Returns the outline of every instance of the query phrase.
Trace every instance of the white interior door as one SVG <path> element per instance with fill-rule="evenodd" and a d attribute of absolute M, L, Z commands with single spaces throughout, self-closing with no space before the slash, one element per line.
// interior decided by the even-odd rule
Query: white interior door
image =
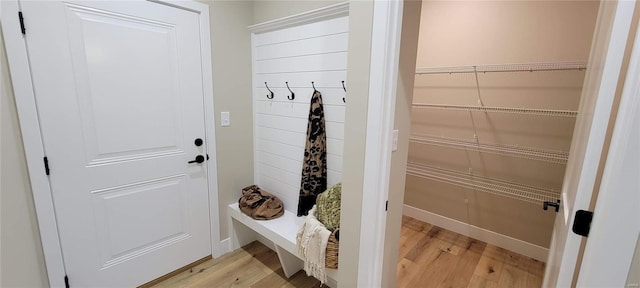
<path fill-rule="evenodd" d="M 570 287 L 574 276 L 577 258 L 582 237 L 571 232 L 575 210 L 588 210 L 602 153 L 613 101 L 616 91 L 634 8 L 634 1 L 601 1 L 599 13 L 581 99 L 578 118 L 572 141 L 568 163 L 562 190 L 562 200 L 560 211 L 556 217 L 543 287 Z"/>
<path fill-rule="evenodd" d="M 21 7 L 26 19 L 26 40 L 45 152 L 50 164 L 50 181 L 66 271 L 72 287 L 132 287 L 144 283 L 189 263 L 211 254 L 206 164 L 186 163 L 205 153 L 206 145 L 196 146 L 193 140 L 205 137 L 203 94 L 198 14 L 158 3 L 143 1 L 88 1 L 84 2 L 22 1 Z"/>
<path fill-rule="evenodd" d="M 576 287 L 638 287 L 639 282 L 631 283 L 626 283 L 638 237 L 640 233 L 640 179 L 638 175 L 640 168 L 640 153 L 638 149 L 640 145 L 640 36 L 640 30 L 636 32 L 635 41 L 623 90 L 613 133 L 595 209 L 592 223 Z"/>

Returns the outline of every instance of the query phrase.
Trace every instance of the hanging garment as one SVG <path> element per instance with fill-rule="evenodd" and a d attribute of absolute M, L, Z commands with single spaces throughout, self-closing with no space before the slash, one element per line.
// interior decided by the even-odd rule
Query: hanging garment
<path fill-rule="evenodd" d="M 321 93 L 315 90 L 311 99 L 307 130 L 307 141 L 305 147 L 305 152 L 303 162 L 301 183 L 297 215 L 300 216 L 306 215 L 316 202 L 316 196 L 327 189 L 327 175 L 326 152 L 326 135 L 324 115 Z"/>
<path fill-rule="evenodd" d="M 296 234 L 296 246 L 299 254 L 302 258 L 304 262 L 304 269 L 308 276 L 312 276 L 320 280 L 321 284 L 327 282 L 327 278 L 325 266 L 326 252 L 327 245 L 331 232 L 315 218 L 314 214 L 315 210 L 315 206 L 309 211 L 309 215 L 307 216 L 303 225 Z"/>

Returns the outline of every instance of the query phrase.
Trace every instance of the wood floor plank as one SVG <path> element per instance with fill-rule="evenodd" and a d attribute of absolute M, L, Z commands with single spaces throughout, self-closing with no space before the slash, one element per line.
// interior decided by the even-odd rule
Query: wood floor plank
<path fill-rule="evenodd" d="M 264 249 L 266 250 L 258 252 L 253 254 L 256 261 L 262 264 L 261 267 L 263 272 L 268 273 L 272 273 L 280 268 L 281 268 L 277 253 L 275 251 L 268 249 Z"/>
<path fill-rule="evenodd" d="M 211 269 L 212 271 L 197 279 L 192 279 L 189 284 L 195 287 L 204 287 L 208 286 L 211 287 L 215 286 L 220 287 L 227 287 L 236 281 L 244 280 L 245 273 L 249 267 L 255 268 L 255 266 L 251 265 L 254 261 L 251 255 L 248 254 L 236 261 L 227 264 L 216 269 Z M 260 269 L 252 269 L 252 272 L 261 273 Z"/>
<path fill-rule="evenodd" d="M 328 286 L 321 286 L 320 281 L 310 276 L 307 276 L 305 271 L 301 270 L 295 274 L 289 279 L 287 284 L 281 287 L 286 287 L 290 288 L 295 287 L 314 287 L 312 288 L 320 287 L 324 287 L 326 288 Z"/>
<path fill-rule="evenodd" d="M 450 231 L 440 227 L 438 227 L 439 231 L 435 237 L 445 242 L 451 243 L 455 243 L 458 238 L 463 237 L 467 237 L 451 231 Z M 438 226 L 433 226 L 436 227 Z"/>
<path fill-rule="evenodd" d="M 544 277 L 544 273 L 545 269 L 546 266 L 544 262 L 539 261 L 535 259 L 530 258 L 529 261 L 529 266 L 527 271 L 537 277 L 542 278 Z"/>
<path fill-rule="evenodd" d="M 433 225 L 432 229 L 425 234 L 418 235 L 420 238 L 416 244 L 408 251 L 404 258 L 415 262 L 416 258 L 421 254 L 425 247 L 436 240 L 438 235 L 443 231 L 443 229 Z"/>
<path fill-rule="evenodd" d="M 403 216 L 402 226 L 407 228 L 419 232 L 426 233 L 431 229 L 433 225 L 418 220 L 407 216 Z"/>
<path fill-rule="evenodd" d="M 524 288 L 528 287 L 527 284 L 530 273 L 527 272 L 521 269 L 505 263 L 501 275 L 500 280 L 498 283 L 500 288 L 501 287 Z"/>
<path fill-rule="evenodd" d="M 258 281 L 253 277 L 261 276 L 260 278 L 267 275 L 262 268 L 263 264 L 254 257 L 270 252 L 270 249 L 259 243 L 253 243 L 239 253 L 239 257 L 234 257 L 232 261 L 225 261 L 207 269 L 206 273 L 201 273 L 196 277 L 192 277 L 181 283 L 180 287 L 233 287 L 241 284 L 245 287 L 250 286 L 251 280 Z"/>
<path fill-rule="evenodd" d="M 220 266 L 225 266 L 229 263 L 232 263 L 251 256 L 247 251 L 259 251 L 262 249 L 269 249 L 262 245 L 262 246 L 254 242 L 233 253 L 229 253 L 219 258 L 208 261 L 200 264 L 171 278 L 150 287 L 160 288 L 169 287 L 189 287 L 202 278 L 210 274 L 211 271 L 217 270 Z"/>
<path fill-rule="evenodd" d="M 497 281 L 492 281 L 477 275 L 473 275 L 467 287 L 468 288 L 498 288 L 499 286 Z"/>
<path fill-rule="evenodd" d="M 509 251 L 505 249 L 491 244 L 487 244 L 483 253 L 487 257 L 494 259 L 501 262 L 505 262 L 505 258 L 506 258 Z"/>
<path fill-rule="evenodd" d="M 531 258 L 527 257 L 511 251 L 505 250 L 505 264 L 518 268 L 525 271 L 528 271 L 531 263 Z"/>
<path fill-rule="evenodd" d="M 401 259 L 405 257 L 409 251 L 411 251 L 418 242 L 424 235 L 424 233 L 419 232 L 415 230 L 403 227 L 401 230 L 401 234 L 399 251 L 399 255 L 398 259 Z"/>
<path fill-rule="evenodd" d="M 441 253 L 445 253 L 450 254 L 442 247 L 449 247 L 450 243 L 447 243 L 441 240 L 436 238 L 431 240 L 427 245 L 423 246 L 423 248 L 415 259 L 415 263 L 421 266 L 425 266 L 432 265 L 439 258 Z"/>
<path fill-rule="evenodd" d="M 538 276 L 531 273 L 528 273 L 527 280 L 527 287 L 537 288 L 542 287 L 542 285 L 543 277 Z"/>
<path fill-rule="evenodd" d="M 487 252 L 488 248 L 485 248 L 478 264 L 475 269 L 474 274 L 475 275 L 484 279 L 488 281 L 498 282 L 503 268 L 504 262 L 496 259 L 492 257 L 488 256 L 491 252 Z M 488 244 L 487 247 L 492 246 Z"/>
<path fill-rule="evenodd" d="M 472 239 L 470 239 L 463 250 L 459 250 L 459 260 L 454 268 L 452 267 L 451 271 L 444 281 L 442 286 L 447 287 L 463 287 L 467 286 L 473 276 L 473 274 L 481 258 L 482 252 L 486 245 L 486 243 Z M 454 245 L 455 247 L 459 247 L 458 245 Z"/>
<path fill-rule="evenodd" d="M 400 259 L 399 263 L 398 263 L 396 276 L 397 278 L 397 287 L 409 287 L 410 281 L 417 277 L 418 273 L 420 272 L 421 266 L 409 260 L 405 259 Z"/>
<path fill-rule="evenodd" d="M 459 257 L 441 250 L 437 254 L 431 265 L 423 266 L 416 277 L 410 281 L 408 287 L 440 287 L 449 274 L 452 273 L 453 268 L 459 261 Z"/>
<path fill-rule="evenodd" d="M 541 287 L 545 265 L 544 263 L 480 241 L 404 216 L 402 220 L 403 225 L 400 238 L 399 261 L 397 268 L 397 287 L 468 287 L 475 288 L 484 287 L 488 288 L 503 287 Z M 306 275 L 305 271 L 299 271 L 290 278 L 285 277 L 276 253 L 257 241 L 242 248 L 218 258 L 201 263 L 151 287 L 275 287 L 290 288 L 295 287 L 312 288 L 321 287 L 320 281 Z"/>
<path fill-rule="evenodd" d="M 281 287 L 286 286 L 287 282 L 287 279 L 283 272 L 282 268 L 280 268 L 261 279 L 253 283 L 250 287 L 260 288 L 263 287 Z"/>

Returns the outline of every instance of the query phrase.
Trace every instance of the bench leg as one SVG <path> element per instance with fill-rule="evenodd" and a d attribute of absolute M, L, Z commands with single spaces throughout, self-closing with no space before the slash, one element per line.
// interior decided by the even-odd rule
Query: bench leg
<path fill-rule="evenodd" d="M 252 242 L 257 240 L 256 232 L 240 222 L 232 218 L 229 224 L 231 240 L 231 246 L 232 252 Z"/>
<path fill-rule="evenodd" d="M 303 268 L 303 261 L 295 255 L 292 254 L 275 244 L 276 251 L 285 275 L 288 279 Z"/>

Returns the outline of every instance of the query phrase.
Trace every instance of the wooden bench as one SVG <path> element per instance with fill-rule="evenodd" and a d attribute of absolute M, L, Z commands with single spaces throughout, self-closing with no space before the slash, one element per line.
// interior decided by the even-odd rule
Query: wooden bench
<path fill-rule="evenodd" d="M 234 251 L 252 242 L 257 240 L 274 250 L 277 254 L 286 277 L 290 277 L 303 268 L 303 261 L 298 255 L 296 247 L 296 236 L 297 232 L 304 222 L 304 217 L 298 217 L 294 214 L 285 210 L 285 214 L 277 219 L 261 221 L 253 219 L 240 211 L 237 202 L 228 206 L 228 213 L 230 217 L 229 227 L 230 231 L 232 250 Z M 337 270 L 327 268 L 327 285 L 331 287 L 337 287 Z"/>

